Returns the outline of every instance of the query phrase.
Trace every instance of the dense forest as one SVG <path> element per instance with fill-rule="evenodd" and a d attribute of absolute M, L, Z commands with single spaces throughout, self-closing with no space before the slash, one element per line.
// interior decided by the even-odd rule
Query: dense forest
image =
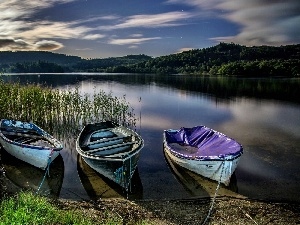
<path fill-rule="evenodd" d="M 14 52 L 4 51 L 0 52 L 0 71 L 6 73 L 51 73 L 74 72 L 101 72 L 124 73 L 146 73 L 169 74 L 194 74 L 217 75 L 265 76 L 287 76 L 291 77 L 300 76 L 300 44 L 275 47 L 273 46 L 260 46 L 248 47 L 232 43 L 231 44 L 221 43 L 212 47 L 187 51 L 180 53 L 157 57 L 156 58 L 142 54 L 138 55 L 129 55 L 121 57 L 116 57 L 93 59 L 83 59 L 79 57 L 47 52 L 38 52 L 30 51 Z"/>

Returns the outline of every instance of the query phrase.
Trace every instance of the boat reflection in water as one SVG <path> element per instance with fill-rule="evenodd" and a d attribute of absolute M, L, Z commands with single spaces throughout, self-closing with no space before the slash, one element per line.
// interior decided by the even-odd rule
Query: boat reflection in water
<path fill-rule="evenodd" d="M 131 184 L 130 184 L 128 193 L 119 185 L 111 180 L 100 174 L 94 170 L 78 155 L 77 164 L 77 168 L 78 172 L 81 182 L 87 193 L 92 200 L 96 200 L 100 198 L 127 198 L 131 200 L 138 199 L 143 199 L 143 189 L 141 180 L 138 171 L 137 167 L 135 171 L 131 180 Z"/>
<path fill-rule="evenodd" d="M 14 193 L 25 190 L 31 190 L 41 195 L 55 198 L 59 196 L 62 186 L 64 174 L 64 164 L 62 156 L 59 154 L 54 161 L 50 164 L 49 172 L 43 181 L 44 176 L 46 171 L 40 169 L 18 159 L 6 152 L 5 150 L 1 149 L 1 162 L 5 172 L 4 179 L 5 192 L 10 193 Z"/>
<path fill-rule="evenodd" d="M 191 195 L 192 197 L 203 198 L 210 197 L 210 198 L 214 197 L 218 184 L 218 182 L 209 179 L 195 173 L 187 169 L 180 166 L 172 161 L 168 155 L 164 153 L 165 158 L 171 170 L 176 178 Z M 240 198 L 246 198 L 236 192 L 238 191 L 237 185 L 237 181 L 234 172 L 231 177 L 230 182 L 228 186 L 221 184 L 219 190 L 218 188 L 217 196 L 224 196 Z"/>

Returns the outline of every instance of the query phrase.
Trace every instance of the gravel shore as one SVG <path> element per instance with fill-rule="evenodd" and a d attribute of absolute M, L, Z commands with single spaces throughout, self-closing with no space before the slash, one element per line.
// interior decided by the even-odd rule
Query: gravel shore
<path fill-rule="evenodd" d="M 265 202 L 254 200 L 223 197 L 215 200 L 210 216 L 208 214 L 210 210 L 212 201 L 208 199 L 169 200 L 149 200 L 131 201 L 123 199 L 104 199 L 93 202 L 76 202 L 64 200 L 59 200 L 60 207 L 67 209 L 78 209 L 89 215 L 97 217 L 100 222 L 107 211 L 114 213 L 119 217 L 122 218 L 123 224 L 133 224 L 143 219 L 151 222 L 151 224 L 170 225 L 182 225 L 187 224 L 192 225 L 209 224 L 213 225 L 226 224 L 255 224 L 289 225 L 300 224 L 300 204 L 296 203 L 277 203 Z"/>

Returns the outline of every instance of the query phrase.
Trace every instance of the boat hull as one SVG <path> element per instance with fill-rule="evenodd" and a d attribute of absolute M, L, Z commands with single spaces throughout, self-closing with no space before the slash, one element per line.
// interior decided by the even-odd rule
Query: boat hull
<path fill-rule="evenodd" d="M 143 147 L 143 139 L 134 131 L 126 127 L 108 121 L 94 124 L 89 124 L 83 128 L 76 141 L 76 149 L 83 159 L 92 169 L 118 184 L 124 189 L 128 190 L 131 179 L 137 167 L 140 155 L 140 152 Z"/>
<path fill-rule="evenodd" d="M 204 198 L 205 197 L 214 197 L 217 189 L 219 196 L 226 196 L 238 198 L 246 198 L 238 193 L 238 189 L 235 175 L 234 173 L 231 177 L 229 186 L 223 186 L 223 185 L 218 189 L 217 187 L 218 183 L 210 179 L 200 175 L 179 165 L 172 160 L 170 158 L 167 154 L 164 154 L 167 162 L 169 166 L 175 177 L 192 196 Z"/>
<path fill-rule="evenodd" d="M 60 153 L 59 151 L 63 148 L 61 143 L 56 139 L 46 132 L 34 124 L 20 121 L 16 121 L 12 120 L 2 119 L 1 122 L 0 143 L 4 150 L 10 154 L 18 159 L 30 164 L 38 168 L 45 170 L 47 167 Z"/>
<path fill-rule="evenodd" d="M 229 158 L 222 160 L 206 160 L 188 159 L 182 158 L 173 154 L 167 146 L 164 146 L 164 150 L 165 152 L 172 161 L 185 168 L 189 170 L 205 177 L 222 183 L 226 185 L 227 186 L 229 185 L 231 176 L 235 170 L 238 164 L 240 158 L 239 157 L 231 159 Z"/>
<path fill-rule="evenodd" d="M 52 162 L 60 153 L 57 151 L 53 151 L 49 149 L 43 150 L 36 150 L 29 147 L 20 146 L 8 143 L 7 142 L 0 139 L 0 142 L 4 149 L 6 151 L 10 154 L 18 159 L 23 161 L 43 170 L 47 168 L 48 164 Z M 50 157 L 50 162 L 49 160 Z"/>
<path fill-rule="evenodd" d="M 85 162 L 93 169 L 104 176 L 118 184 L 122 187 L 126 189 L 127 189 L 131 179 L 137 167 L 137 166 L 139 159 L 140 153 L 139 151 L 134 154 L 123 160 L 119 159 L 111 159 L 105 158 L 107 159 L 97 159 L 85 157 L 82 157 Z"/>
<path fill-rule="evenodd" d="M 102 174 L 98 172 L 85 162 L 83 158 L 79 156 L 77 163 L 77 169 L 81 182 L 87 193 L 91 199 L 96 200 L 100 198 L 119 198 L 138 199 L 142 199 L 143 194 L 143 190 L 141 180 L 139 176 L 138 168 L 136 168 L 132 178 L 128 193 L 124 192 L 123 188 L 113 180 L 106 177 Z"/>

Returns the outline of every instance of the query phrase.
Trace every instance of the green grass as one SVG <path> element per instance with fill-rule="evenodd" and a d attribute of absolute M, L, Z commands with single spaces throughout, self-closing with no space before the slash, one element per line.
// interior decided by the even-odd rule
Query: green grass
<path fill-rule="evenodd" d="M 130 221 L 124 222 L 123 218 L 121 218 L 119 214 L 108 211 L 107 210 L 102 212 L 100 218 L 98 215 L 97 217 L 93 216 L 93 212 L 89 215 L 85 212 L 78 209 L 74 210 L 59 209 L 51 199 L 42 196 L 36 195 L 31 192 L 27 191 L 28 192 L 21 192 L 13 196 L 9 197 L 5 197 L 0 203 L 0 225 L 42 225 L 46 224 L 51 225 L 95 225 L 117 225 L 121 224 L 142 225 L 152 225 L 156 224 L 152 221 L 146 220 L 134 221 L 136 222 Z"/>
<path fill-rule="evenodd" d="M 87 214 L 79 210 L 68 210 L 60 209 L 52 203 L 50 199 L 41 196 L 35 195 L 30 192 L 21 192 L 16 195 L 11 197 L 8 197 L 2 200 L 0 206 L 0 225 L 18 225 L 16 224 L 24 225 L 28 224 L 41 225 L 47 224 L 52 225 L 68 225 L 72 224 L 74 225 L 78 224 L 85 225 L 113 225 L 124 224 L 123 220 L 118 214 L 106 211 L 103 212 L 103 217 L 100 218 L 87 215 Z M 150 221 L 142 220 L 137 222 L 129 224 L 138 225 L 145 225 L 154 224 Z"/>

